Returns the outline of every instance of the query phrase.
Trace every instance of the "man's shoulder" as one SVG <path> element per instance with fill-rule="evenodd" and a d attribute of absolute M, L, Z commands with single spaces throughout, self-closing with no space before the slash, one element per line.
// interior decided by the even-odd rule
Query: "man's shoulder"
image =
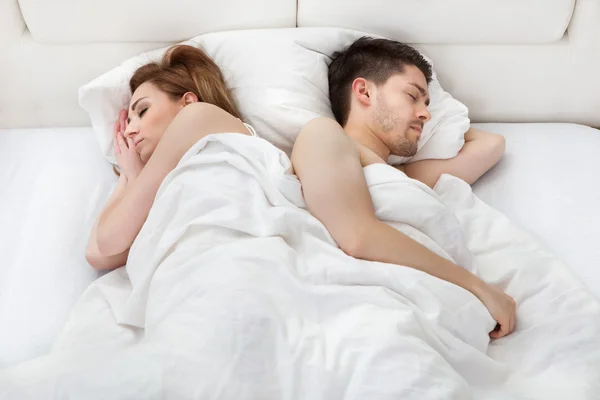
<path fill-rule="evenodd" d="M 294 149 L 299 148 L 310 148 L 314 151 L 318 149 L 321 151 L 351 152 L 355 151 L 355 143 L 345 132 L 339 123 L 333 119 L 325 117 L 318 117 L 308 122 L 301 130 L 294 144 Z"/>
<path fill-rule="evenodd" d="M 359 153 L 361 164 L 364 168 L 369 165 L 378 163 L 387 164 L 384 160 L 371 150 L 364 146 L 353 140 L 357 149 Z"/>

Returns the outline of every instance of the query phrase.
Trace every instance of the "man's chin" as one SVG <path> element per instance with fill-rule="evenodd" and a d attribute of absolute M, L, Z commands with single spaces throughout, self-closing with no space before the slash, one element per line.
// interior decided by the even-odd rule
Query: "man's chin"
<path fill-rule="evenodd" d="M 411 157 L 415 155 L 418 151 L 418 141 L 416 142 L 414 142 L 413 147 L 411 149 Z"/>

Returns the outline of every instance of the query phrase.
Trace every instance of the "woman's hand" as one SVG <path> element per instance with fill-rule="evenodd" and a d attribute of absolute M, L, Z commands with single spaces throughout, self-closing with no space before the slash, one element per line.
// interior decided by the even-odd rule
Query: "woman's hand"
<path fill-rule="evenodd" d="M 516 319 L 516 304 L 513 298 L 507 295 L 497 287 L 484 282 L 474 293 L 489 311 L 491 315 L 497 322 L 496 328 L 490 333 L 490 337 L 496 339 L 506 336 L 514 330 Z"/>
<path fill-rule="evenodd" d="M 114 150 L 117 162 L 119 166 L 121 174 L 125 175 L 129 183 L 135 180 L 143 168 L 144 164 L 134 147 L 133 140 L 124 136 L 126 125 L 127 111 L 123 109 L 119 115 L 119 119 L 115 124 L 113 134 Z"/>

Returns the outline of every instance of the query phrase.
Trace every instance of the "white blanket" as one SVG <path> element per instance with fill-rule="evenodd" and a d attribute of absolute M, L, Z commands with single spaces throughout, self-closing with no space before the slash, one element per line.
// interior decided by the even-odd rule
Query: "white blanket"
<path fill-rule="evenodd" d="M 219 134 L 206 137 L 193 146 L 161 186 L 148 218 L 131 249 L 127 266 L 103 276 L 87 289 L 50 354 L 0 372 L 0 398 L 5 399 L 414 399 L 593 399 L 600 391 L 600 306 L 562 263 L 506 218 L 477 199 L 465 182 L 445 174 L 433 190 L 387 165 L 375 164 L 364 169 L 379 218 L 494 284 L 498 284 L 518 302 L 516 332 L 490 343 L 488 334 L 496 324 L 479 300 L 461 288 L 408 267 L 353 259 L 340 250 L 321 223 L 306 210 L 299 185 L 286 155 L 262 139 L 236 134 Z"/>

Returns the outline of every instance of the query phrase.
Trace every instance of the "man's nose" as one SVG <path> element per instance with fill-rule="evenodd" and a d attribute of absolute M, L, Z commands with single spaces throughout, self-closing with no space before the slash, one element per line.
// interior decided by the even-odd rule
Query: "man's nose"
<path fill-rule="evenodd" d="M 418 113 L 418 118 L 423 124 L 431 119 L 431 115 L 428 109 L 426 108 L 422 108 Z"/>

